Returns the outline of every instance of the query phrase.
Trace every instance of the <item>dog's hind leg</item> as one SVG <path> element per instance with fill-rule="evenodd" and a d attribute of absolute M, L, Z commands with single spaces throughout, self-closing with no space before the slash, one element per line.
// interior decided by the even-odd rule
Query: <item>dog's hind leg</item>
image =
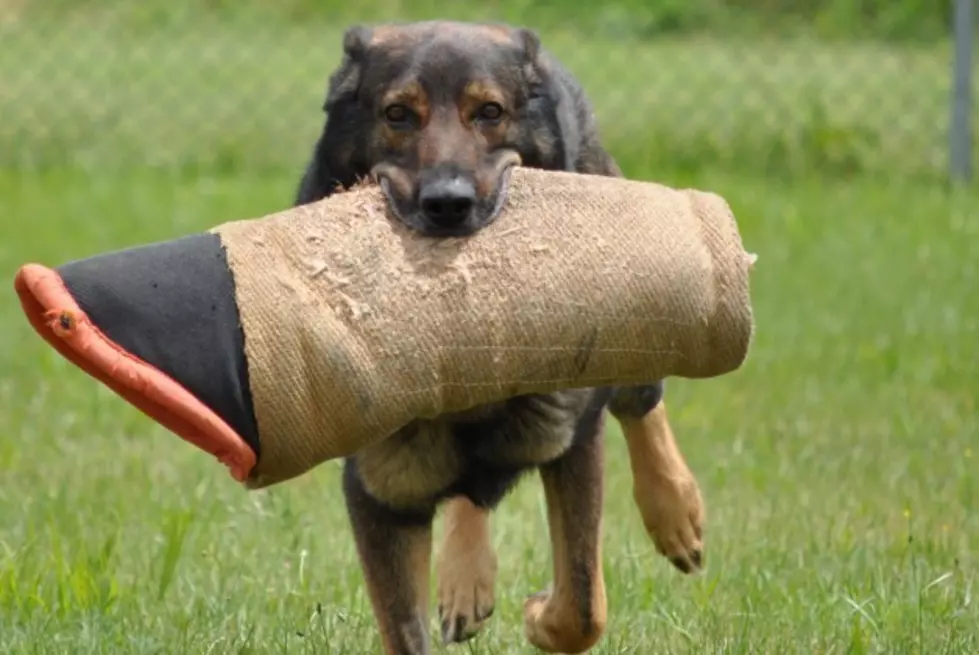
<path fill-rule="evenodd" d="M 605 628 L 607 605 L 601 557 L 601 534 L 604 473 L 603 450 L 603 407 L 597 404 L 588 409 L 578 420 L 574 444 L 569 451 L 557 460 L 541 467 L 540 472 L 545 492 L 553 561 L 553 584 L 549 590 L 531 596 L 524 605 L 525 632 L 528 640 L 536 647 L 547 652 L 580 653 L 587 651 L 599 640 Z"/>
<path fill-rule="evenodd" d="M 369 494 L 358 474 L 355 459 L 345 461 L 344 480 L 344 493 L 355 539 L 374 613 L 380 629 L 385 655 L 427 655 L 431 652 L 428 626 L 429 572 L 434 509 L 402 512 L 385 507 Z"/>

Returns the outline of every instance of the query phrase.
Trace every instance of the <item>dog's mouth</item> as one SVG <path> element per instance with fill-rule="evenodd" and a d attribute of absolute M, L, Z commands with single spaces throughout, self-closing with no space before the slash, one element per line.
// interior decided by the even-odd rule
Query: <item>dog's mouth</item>
<path fill-rule="evenodd" d="M 486 225 L 494 222 L 500 213 L 508 197 L 510 181 L 513 169 L 521 164 L 521 159 L 518 154 L 514 152 L 511 156 L 504 158 L 499 166 L 497 175 L 499 179 L 494 200 Z"/>
<path fill-rule="evenodd" d="M 471 236 L 494 222 L 498 217 L 507 200 L 512 170 L 522 163 L 518 153 L 508 150 L 495 162 L 489 175 L 496 180 L 490 192 L 478 197 L 467 219 L 455 225 L 441 225 L 433 223 L 420 208 L 412 181 L 404 170 L 397 166 L 389 164 L 379 164 L 372 169 L 371 174 L 378 183 L 393 214 L 408 227 L 430 237 L 441 238 Z"/>

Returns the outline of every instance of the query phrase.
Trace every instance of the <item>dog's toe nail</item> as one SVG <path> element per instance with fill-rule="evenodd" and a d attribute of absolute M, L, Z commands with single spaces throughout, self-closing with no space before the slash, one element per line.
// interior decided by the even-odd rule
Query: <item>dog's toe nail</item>
<path fill-rule="evenodd" d="M 443 645 L 448 645 L 454 643 L 460 643 L 467 640 L 473 635 L 467 634 L 467 630 L 468 621 L 466 617 L 461 615 L 455 617 L 454 621 L 450 618 L 445 618 L 441 623 L 441 629 Z"/>
<path fill-rule="evenodd" d="M 670 560 L 676 568 L 685 573 L 689 573 L 691 569 L 690 566 L 685 557 L 681 556 L 675 556 L 670 558 Z"/>
<path fill-rule="evenodd" d="M 495 606 L 491 606 L 483 612 L 475 611 L 475 617 L 477 621 L 483 621 L 490 618 L 493 614 L 495 610 Z"/>
<path fill-rule="evenodd" d="M 697 549 L 692 552 L 691 559 L 696 568 L 702 568 L 703 562 L 704 560 L 702 550 Z"/>
<path fill-rule="evenodd" d="M 455 639 L 461 641 L 466 638 L 466 630 L 468 622 L 465 616 L 460 615 L 456 617 L 454 635 Z"/>

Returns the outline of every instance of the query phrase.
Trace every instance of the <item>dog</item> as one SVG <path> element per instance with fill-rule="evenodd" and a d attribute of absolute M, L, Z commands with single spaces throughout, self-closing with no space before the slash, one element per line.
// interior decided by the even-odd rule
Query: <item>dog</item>
<path fill-rule="evenodd" d="M 429 654 L 428 603 L 433 520 L 438 507 L 444 503 L 445 535 L 437 561 L 439 615 L 443 643 L 461 642 L 474 636 L 493 612 L 496 558 L 490 539 L 488 516 L 525 472 L 538 470 L 546 496 L 554 575 L 552 588 L 529 597 L 524 606 L 525 635 L 531 644 L 547 652 L 584 653 L 600 639 L 607 619 L 600 536 L 603 498 L 603 429 L 607 412 L 619 420 L 628 443 L 634 499 L 657 549 L 685 573 L 702 567 L 704 507 L 697 482 L 686 464 L 669 426 L 661 383 L 647 387 L 584 389 L 518 397 L 496 404 L 409 425 L 381 443 L 366 448 L 344 461 L 343 489 L 354 538 L 386 654 Z M 545 50 L 534 30 L 498 24 L 428 21 L 408 24 L 356 25 L 345 30 L 341 63 L 330 77 L 324 109 L 327 116 L 296 194 L 295 205 L 311 203 L 369 177 L 380 183 L 396 216 L 410 227 L 434 238 L 466 238 L 492 221 L 499 206 L 507 169 L 514 165 L 610 176 L 623 175 L 611 155 L 602 147 L 589 101 L 571 74 Z"/>

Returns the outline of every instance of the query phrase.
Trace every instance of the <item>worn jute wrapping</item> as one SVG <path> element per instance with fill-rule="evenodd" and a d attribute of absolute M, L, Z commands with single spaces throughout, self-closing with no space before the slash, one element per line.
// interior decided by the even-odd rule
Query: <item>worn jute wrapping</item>
<path fill-rule="evenodd" d="M 228 223 L 215 228 L 224 243 L 235 283 L 262 452 L 247 484 L 256 489 L 293 477 L 327 460 L 346 455 L 387 436 L 414 419 L 429 418 L 518 395 L 567 388 L 651 383 L 667 377 L 708 378 L 736 370 L 746 358 L 753 331 L 748 272 L 754 258 L 744 250 L 735 219 L 727 203 L 717 195 L 622 179 L 515 168 L 499 215 L 490 226 L 468 238 L 434 239 L 420 236 L 392 216 L 380 187 L 366 184 L 322 201 L 255 220 Z"/>

